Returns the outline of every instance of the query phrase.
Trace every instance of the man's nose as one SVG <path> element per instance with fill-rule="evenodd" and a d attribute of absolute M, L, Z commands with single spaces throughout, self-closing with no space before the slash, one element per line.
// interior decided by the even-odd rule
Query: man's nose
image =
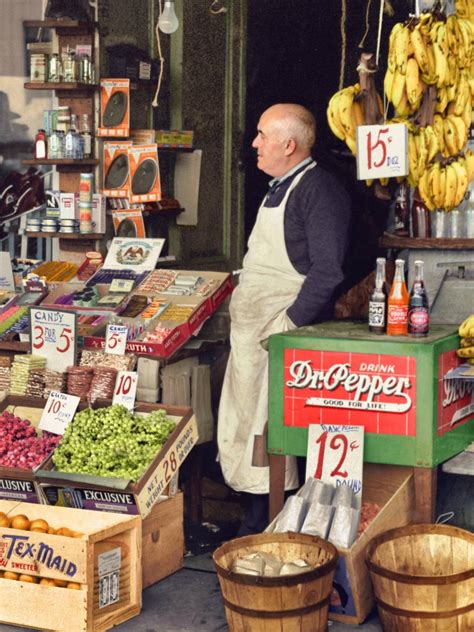
<path fill-rule="evenodd" d="M 258 146 L 258 141 L 259 137 L 257 136 L 253 139 L 252 143 L 252 147 L 255 148 L 259 147 Z"/>

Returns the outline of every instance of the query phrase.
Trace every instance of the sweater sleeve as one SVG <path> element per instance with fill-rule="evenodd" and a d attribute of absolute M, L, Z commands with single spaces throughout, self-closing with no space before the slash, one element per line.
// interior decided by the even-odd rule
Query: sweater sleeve
<path fill-rule="evenodd" d="M 294 216 L 303 237 L 298 248 L 307 251 L 306 277 L 296 299 L 287 311 L 288 318 L 298 327 L 315 323 L 332 317 L 336 291 L 344 279 L 343 266 L 348 240 L 350 217 L 350 198 L 346 192 L 333 177 L 325 172 L 320 172 L 316 178 L 311 178 L 306 182 L 302 180 L 289 197 L 286 210 Z M 297 242 L 293 241 L 289 245 L 289 256 L 292 261 Z"/>

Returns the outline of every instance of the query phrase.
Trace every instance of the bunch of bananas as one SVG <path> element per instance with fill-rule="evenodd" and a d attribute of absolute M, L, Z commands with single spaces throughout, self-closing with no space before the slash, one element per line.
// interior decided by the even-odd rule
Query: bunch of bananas
<path fill-rule="evenodd" d="M 418 184 L 418 188 L 423 201 L 429 210 L 442 209 L 449 211 L 458 206 L 462 201 L 466 193 L 469 183 L 474 177 L 474 156 L 471 154 L 464 156 L 460 156 L 447 162 L 444 166 L 439 162 L 434 162 L 424 171 L 419 180 Z"/>
<path fill-rule="evenodd" d="M 357 98 L 360 94 L 360 86 L 358 83 L 342 89 L 334 94 L 330 99 L 327 110 L 327 117 L 330 128 L 336 137 L 345 142 L 354 156 L 356 155 L 356 130 L 357 126 L 365 124 L 364 107 L 363 99 Z"/>
<path fill-rule="evenodd" d="M 458 333 L 461 338 L 460 343 L 460 347 L 457 351 L 457 355 L 461 358 L 466 360 L 470 364 L 474 364 L 474 314 L 463 321 L 459 327 Z"/>
<path fill-rule="evenodd" d="M 469 20 L 474 23 L 474 5 L 472 0 L 455 0 L 455 9 L 457 16 Z"/>

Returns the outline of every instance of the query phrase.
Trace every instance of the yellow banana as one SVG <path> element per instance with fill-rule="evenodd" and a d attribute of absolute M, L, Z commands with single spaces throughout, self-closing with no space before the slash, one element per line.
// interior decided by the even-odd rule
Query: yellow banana
<path fill-rule="evenodd" d="M 460 343 L 460 347 L 467 347 L 474 346 L 474 337 L 468 336 L 470 337 L 461 338 Z"/>
<path fill-rule="evenodd" d="M 468 185 L 468 181 L 467 172 L 465 167 L 461 161 L 456 161 L 451 164 L 456 173 L 457 183 L 454 204 L 455 207 L 459 206 L 464 198 L 467 190 Z"/>
<path fill-rule="evenodd" d="M 427 148 L 425 132 L 424 128 L 420 128 L 419 132 L 416 138 L 417 140 L 418 167 L 418 172 L 421 178 L 425 171 L 426 170 L 428 154 L 428 148 Z"/>
<path fill-rule="evenodd" d="M 435 113 L 444 113 L 447 107 L 448 103 L 448 96 L 446 88 L 444 86 L 437 89 L 437 93 L 435 109 Z"/>
<path fill-rule="evenodd" d="M 341 124 L 346 136 L 346 143 L 347 141 L 347 136 L 355 140 L 355 128 L 352 116 L 352 105 L 354 98 L 357 94 L 355 86 L 350 86 L 341 90 L 338 101 L 339 109 L 339 116 Z"/>
<path fill-rule="evenodd" d="M 470 346 L 472 347 L 461 348 L 456 350 L 457 355 L 462 358 L 474 358 L 474 346 Z"/>
<path fill-rule="evenodd" d="M 365 125 L 365 119 L 363 105 L 363 101 L 358 101 L 354 98 L 352 105 L 352 116 L 354 123 L 355 129 L 360 125 Z"/>
<path fill-rule="evenodd" d="M 472 314 L 464 320 L 460 325 L 458 330 L 459 336 L 463 338 L 468 336 L 471 328 L 474 328 L 474 314 Z"/>
<path fill-rule="evenodd" d="M 472 109 L 471 100 L 467 100 L 465 108 L 461 116 L 466 127 L 469 131 L 472 121 Z"/>
<path fill-rule="evenodd" d="M 461 18 L 458 18 L 457 22 L 459 27 L 459 35 L 461 36 L 463 44 L 462 44 L 464 52 L 465 58 L 460 60 L 461 64 L 467 65 L 470 59 L 474 32 L 473 26 L 470 20 Z"/>
<path fill-rule="evenodd" d="M 402 73 L 398 68 L 396 68 L 393 79 L 391 96 L 391 100 L 395 108 L 397 108 L 401 101 L 406 90 L 406 74 Z"/>
<path fill-rule="evenodd" d="M 446 185 L 446 169 L 440 165 L 439 174 L 439 189 L 436 195 L 435 201 L 437 208 L 444 208 L 445 193 Z"/>
<path fill-rule="evenodd" d="M 437 137 L 439 150 L 444 156 L 445 147 L 444 136 L 444 130 L 443 119 L 440 113 L 436 113 L 433 118 L 433 129 Z"/>
<path fill-rule="evenodd" d="M 455 156 L 458 152 L 458 145 L 459 141 L 457 137 L 457 129 L 454 125 L 450 117 L 443 120 L 444 129 L 444 133 L 445 147 L 447 150 L 448 156 Z"/>
<path fill-rule="evenodd" d="M 469 10 L 465 1 L 466 0 L 455 0 L 455 6 L 456 14 L 458 17 L 462 17 L 469 18 L 470 14 Z"/>
<path fill-rule="evenodd" d="M 392 71 L 392 74 L 395 70 L 396 66 L 396 60 L 395 45 L 394 45 L 398 32 L 404 28 L 403 23 L 396 23 L 392 29 L 389 38 L 388 68 Z"/>
<path fill-rule="evenodd" d="M 411 114 L 412 110 L 407 95 L 406 90 L 404 90 L 402 96 L 401 100 L 395 108 L 395 115 L 402 117 L 407 117 Z"/>
<path fill-rule="evenodd" d="M 433 16 L 431 12 L 422 12 L 419 17 L 419 28 L 421 32 L 425 39 L 429 39 L 431 29 L 433 22 Z"/>
<path fill-rule="evenodd" d="M 422 91 L 420 80 L 420 76 L 419 67 L 418 63 L 414 57 L 410 57 L 407 61 L 406 74 L 406 89 L 408 100 L 411 105 L 415 105 L 417 102 Z"/>
<path fill-rule="evenodd" d="M 443 206 L 446 210 L 450 210 L 454 208 L 455 204 L 455 200 L 457 187 L 457 179 L 456 172 L 450 163 L 445 168 L 446 176 L 445 193 L 445 197 L 444 201 Z"/>
<path fill-rule="evenodd" d="M 430 163 L 432 162 L 439 150 L 439 146 L 438 139 L 433 127 L 431 125 L 427 125 L 424 130 L 428 152 L 427 162 Z"/>
<path fill-rule="evenodd" d="M 355 138 L 348 135 L 347 135 L 345 139 L 346 144 L 350 150 L 353 156 L 357 156 L 357 149 L 356 142 Z"/>
<path fill-rule="evenodd" d="M 474 179 L 474 154 L 470 151 L 472 150 L 469 150 L 465 152 L 465 162 L 468 179 L 470 181 Z"/>
<path fill-rule="evenodd" d="M 453 115 L 446 117 L 449 119 L 456 129 L 457 149 L 458 154 L 464 147 L 467 142 L 468 138 L 468 130 L 465 125 L 463 119 L 458 116 Z"/>
<path fill-rule="evenodd" d="M 433 41 L 433 49 L 435 60 L 435 64 L 436 84 L 439 89 L 446 85 L 448 75 L 449 71 L 447 58 L 444 54 L 441 46 L 438 41 Z"/>
<path fill-rule="evenodd" d="M 429 85 L 435 85 L 437 81 L 436 68 L 436 63 L 435 59 L 433 46 L 431 40 L 428 40 L 426 44 L 426 50 L 428 62 L 428 66 L 427 71 L 422 73 L 422 79 Z"/>
<path fill-rule="evenodd" d="M 418 189 L 421 197 L 424 203 L 427 207 L 431 211 L 435 209 L 436 207 L 434 203 L 429 190 L 428 183 L 429 171 L 425 170 L 421 175 L 418 182 Z"/>
<path fill-rule="evenodd" d="M 444 198 L 443 192 L 441 188 L 441 168 L 439 162 L 435 162 L 430 168 L 429 172 L 428 181 L 428 186 L 431 196 L 436 208 L 438 208 L 442 205 Z"/>
<path fill-rule="evenodd" d="M 451 55 L 458 56 L 458 43 L 456 35 L 456 25 L 455 27 L 456 18 L 454 14 L 450 14 L 447 18 L 446 23 L 446 33 L 447 41 L 450 51 Z"/>
<path fill-rule="evenodd" d="M 418 158 L 417 153 L 415 135 L 412 133 L 408 133 L 408 159 L 409 173 L 407 178 L 408 184 L 412 187 L 416 187 L 418 180 Z"/>
<path fill-rule="evenodd" d="M 408 50 L 410 37 L 410 32 L 407 26 L 402 26 L 404 27 L 397 32 L 393 43 L 395 47 L 395 57 L 396 67 L 402 74 L 406 74 L 406 70 L 408 54 Z"/>
<path fill-rule="evenodd" d="M 334 135 L 338 138 L 343 141 L 345 140 L 345 131 L 340 120 L 339 114 L 338 101 L 340 94 L 341 93 L 337 92 L 331 98 L 328 105 L 327 112 L 327 118 L 329 126 Z"/>
<path fill-rule="evenodd" d="M 383 186 L 387 186 L 389 182 L 389 178 L 387 177 L 383 177 L 385 178 L 380 178 L 379 181 L 382 187 Z"/>
<path fill-rule="evenodd" d="M 428 72 L 428 56 L 424 39 L 420 29 L 420 22 L 415 27 L 410 33 L 410 38 L 413 49 L 413 53 L 420 70 L 423 74 Z"/>

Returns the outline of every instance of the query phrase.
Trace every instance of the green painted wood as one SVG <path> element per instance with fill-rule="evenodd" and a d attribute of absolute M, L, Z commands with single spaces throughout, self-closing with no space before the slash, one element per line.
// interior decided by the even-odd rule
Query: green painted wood
<path fill-rule="evenodd" d="M 353 352 L 415 357 L 417 365 L 416 394 L 416 436 L 382 435 L 366 433 L 364 459 L 371 462 L 423 467 L 433 467 L 461 451 L 474 440 L 474 418 L 441 436 L 437 436 L 438 412 L 438 359 L 441 353 L 459 348 L 459 339 L 455 327 L 448 325 L 433 326 L 427 339 L 418 340 L 407 337 L 380 336 L 367 332 L 367 323 L 338 321 L 298 329 L 272 336 L 268 339 L 269 359 L 269 422 L 268 451 L 274 454 L 306 455 L 308 428 L 283 426 L 284 395 L 283 390 L 284 368 L 283 361 L 285 349 L 299 349 Z"/>

